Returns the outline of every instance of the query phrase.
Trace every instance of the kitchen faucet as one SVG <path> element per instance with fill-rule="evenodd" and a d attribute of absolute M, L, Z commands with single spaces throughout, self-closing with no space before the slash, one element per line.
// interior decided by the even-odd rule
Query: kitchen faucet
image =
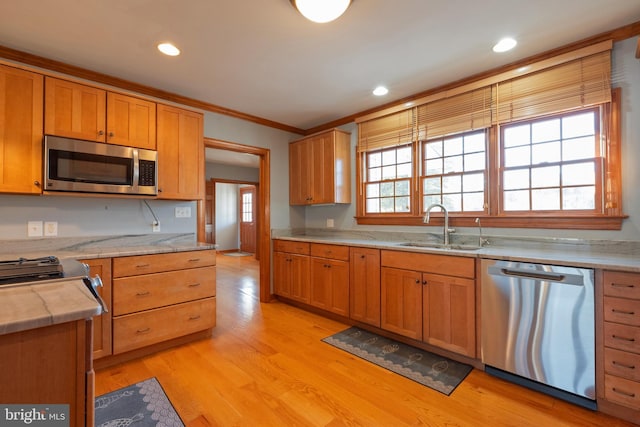
<path fill-rule="evenodd" d="M 435 207 L 440 207 L 444 213 L 444 222 L 443 235 L 444 245 L 447 246 L 449 245 L 449 233 L 456 231 L 453 229 L 449 229 L 449 222 L 448 211 L 446 207 L 442 204 L 438 203 L 433 203 L 427 208 L 425 212 L 425 216 L 423 220 L 424 223 L 429 223 L 430 219 L 430 211 Z"/>

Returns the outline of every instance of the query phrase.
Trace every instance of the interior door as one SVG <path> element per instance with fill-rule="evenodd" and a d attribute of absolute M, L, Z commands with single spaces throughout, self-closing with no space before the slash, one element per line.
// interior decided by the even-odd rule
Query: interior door
<path fill-rule="evenodd" d="M 240 250 L 249 253 L 256 253 L 256 247 L 256 186 L 246 186 L 244 187 L 240 187 Z"/>

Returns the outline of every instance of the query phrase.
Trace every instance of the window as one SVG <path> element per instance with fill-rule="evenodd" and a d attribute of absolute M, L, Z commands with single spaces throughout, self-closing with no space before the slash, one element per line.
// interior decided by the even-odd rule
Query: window
<path fill-rule="evenodd" d="M 532 121 L 511 124 L 502 128 L 501 149 L 503 162 L 502 167 L 502 205 L 504 211 L 530 213 L 536 211 L 575 211 L 596 212 L 601 210 L 601 186 L 597 177 L 601 170 L 598 160 L 600 156 L 597 140 L 599 125 L 597 110 L 592 109 L 581 113 L 563 115 Z"/>
<path fill-rule="evenodd" d="M 427 141 L 422 144 L 422 212 L 433 203 L 441 203 L 451 212 L 483 212 L 485 207 L 486 181 L 486 131 L 481 131 Z"/>
<path fill-rule="evenodd" d="M 514 68 L 486 78 L 426 95 L 410 105 L 397 105 L 359 119 L 357 157 L 358 196 L 356 217 L 359 224 L 420 225 L 426 208 L 435 202 L 447 207 L 452 225 L 473 226 L 477 217 L 482 217 L 482 225 L 489 227 L 511 227 L 587 229 L 620 229 L 624 215 L 621 208 L 620 89 L 611 90 L 611 42 L 603 42 L 527 65 L 526 70 Z"/>
<path fill-rule="evenodd" d="M 411 198 L 410 185 L 412 174 L 412 148 L 410 144 L 405 146 L 370 152 L 366 153 L 366 212 L 370 214 L 385 213 L 401 213 L 410 211 Z"/>

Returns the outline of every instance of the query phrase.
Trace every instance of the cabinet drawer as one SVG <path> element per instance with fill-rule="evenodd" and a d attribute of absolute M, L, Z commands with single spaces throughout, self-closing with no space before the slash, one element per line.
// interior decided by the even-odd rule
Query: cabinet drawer
<path fill-rule="evenodd" d="M 216 309 L 216 298 L 211 298 L 205 299 L 118 317 L 113 319 L 114 349 L 114 354 L 121 353 L 196 332 L 214 327 L 216 323 L 215 313 Z"/>
<path fill-rule="evenodd" d="M 619 297 L 636 299 L 640 300 L 640 274 L 635 273 L 623 272 L 605 271 L 603 277 L 604 282 L 603 285 L 603 289 L 604 295 Z"/>
<path fill-rule="evenodd" d="M 273 250 L 279 252 L 285 252 L 305 255 L 309 255 L 310 251 L 310 244 L 305 242 L 290 241 L 282 240 L 273 240 Z"/>
<path fill-rule="evenodd" d="M 605 398 L 610 401 L 635 409 L 640 409 L 640 383 L 609 375 L 605 375 L 604 386 L 605 384 Z"/>
<path fill-rule="evenodd" d="M 310 252 L 311 256 L 327 258 L 340 260 L 347 261 L 349 260 L 349 247 L 347 246 L 336 245 L 326 244 L 320 244 L 312 243 L 310 248 Z"/>
<path fill-rule="evenodd" d="M 606 347 L 608 347 L 640 354 L 640 327 L 630 326 L 608 322 L 604 322 L 604 342 Z"/>
<path fill-rule="evenodd" d="M 216 296 L 215 267 L 211 266 L 193 269 L 113 279 L 113 315 L 116 316 L 169 305 L 209 297 Z"/>
<path fill-rule="evenodd" d="M 631 353 L 613 349 L 605 348 L 604 355 L 604 360 L 605 372 L 616 376 L 631 380 L 640 381 L 640 354 Z"/>
<path fill-rule="evenodd" d="M 175 252 L 167 253 L 113 258 L 113 278 L 177 270 L 215 265 L 215 259 L 216 255 L 214 250 L 204 250 L 200 251 Z"/>
<path fill-rule="evenodd" d="M 640 326 L 640 300 L 636 300 L 612 297 L 604 297 L 604 317 L 605 321 L 620 323 L 635 326 Z"/>
<path fill-rule="evenodd" d="M 475 279 L 475 260 L 472 258 L 444 255 L 432 254 L 423 254 L 404 251 L 397 251 L 381 250 L 381 265 L 388 267 L 447 275 Z"/>

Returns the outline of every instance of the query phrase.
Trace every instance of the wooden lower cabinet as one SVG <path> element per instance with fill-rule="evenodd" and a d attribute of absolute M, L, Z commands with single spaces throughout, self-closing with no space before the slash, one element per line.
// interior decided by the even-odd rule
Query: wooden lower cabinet
<path fill-rule="evenodd" d="M 380 250 L 376 249 L 355 247 L 350 247 L 350 264 L 349 293 L 350 307 L 349 314 L 351 319 L 377 327 L 381 326 L 381 305 L 380 266 Z"/>
<path fill-rule="evenodd" d="M 309 259 L 310 247 L 309 243 L 305 243 L 279 240 L 273 240 L 273 247 L 274 252 L 273 257 L 274 273 L 273 271 L 274 293 L 277 295 L 307 304 L 310 302 L 310 276 Z"/>
<path fill-rule="evenodd" d="M 69 404 L 69 426 L 92 426 L 94 422 L 94 376 L 91 349 L 91 320 L 78 320 L 4 335 L 0 335 L 0 360 L 2 364 L 0 371 L 0 384 L 9 386 L 0 387 L 0 402 L 7 404 Z"/>
<path fill-rule="evenodd" d="M 598 404 L 602 411 L 637 423 L 640 418 L 640 274 L 636 273 L 612 271 L 606 271 L 598 273 L 601 279 L 600 296 L 602 303 L 595 319 L 599 322 L 598 333 L 602 338 L 595 341 L 601 343 L 596 353 L 599 353 L 597 370 Z"/>
<path fill-rule="evenodd" d="M 97 259 L 80 260 L 89 266 L 91 278 L 97 275 L 101 278 L 103 286 L 96 289 L 107 306 L 108 312 L 105 312 L 93 318 L 93 359 L 98 359 L 112 354 L 112 288 L 111 265 L 111 258 L 101 258 Z"/>
<path fill-rule="evenodd" d="M 310 246 L 310 267 L 311 271 L 310 284 L 310 304 L 321 309 L 343 316 L 349 316 L 349 250 L 348 246 L 313 243 Z"/>
<path fill-rule="evenodd" d="M 215 327 L 216 319 L 215 250 L 204 250 L 113 258 L 113 355 L 119 354 Z"/>
<path fill-rule="evenodd" d="M 475 259 L 443 255 L 425 254 L 382 250 L 381 255 L 381 296 L 382 304 L 381 327 L 392 332 L 470 357 L 476 357 L 475 264 Z M 436 272 L 449 272 L 453 275 L 433 274 Z"/>

